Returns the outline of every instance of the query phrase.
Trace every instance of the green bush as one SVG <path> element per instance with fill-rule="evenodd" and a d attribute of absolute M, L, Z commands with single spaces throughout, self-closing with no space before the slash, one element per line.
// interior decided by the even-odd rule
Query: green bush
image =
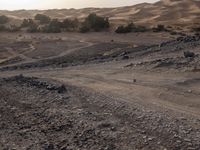
<path fill-rule="evenodd" d="M 90 28 L 86 26 L 82 26 L 79 31 L 82 33 L 85 33 L 90 31 Z"/>
<path fill-rule="evenodd" d="M 72 31 L 76 30 L 79 26 L 79 21 L 77 19 L 69 20 L 71 19 L 66 19 L 62 21 L 61 24 L 61 28 L 65 31 Z"/>
<path fill-rule="evenodd" d="M 22 23 L 20 28 L 27 28 L 27 30 L 25 31 L 32 33 L 39 32 L 39 30 L 38 26 L 34 21 L 33 19 L 24 19 Z"/>
<path fill-rule="evenodd" d="M 143 26 L 137 26 L 132 23 L 127 24 L 129 25 L 124 26 L 120 26 L 114 31 L 117 33 L 123 33 L 138 32 L 145 32 L 149 30 L 145 27 Z"/>
<path fill-rule="evenodd" d="M 143 26 L 138 26 L 134 28 L 133 27 L 132 32 L 146 32 L 150 30 Z"/>
<path fill-rule="evenodd" d="M 120 26 L 114 31 L 117 33 L 128 33 L 132 32 L 132 29 L 127 26 Z"/>
<path fill-rule="evenodd" d="M 58 33 L 62 31 L 75 31 L 77 28 L 78 30 L 79 22 L 77 19 L 72 20 L 68 19 L 62 20 L 64 21 L 59 21 L 58 19 L 54 19 L 50 21 L 49 24 L 48 24 L 41 28 L 42 33 L 43 32 L 50 33 Z"/>
<path fill-rule="evenodd" d="M 0 17 L 0 24 L 6 24 L 9 20 L 9 18 L 7 16 L 3 15 L 1 16 Z"/>
<path fill-rule="evenodd" d="M 42 14 L 38 14 L 35 16 L 35 20 L 41 21 L 39 22 L 42 24 L 46 24 L 50 22 L 51 21 L 50 17 Z"/>
<path fill-rule="evenodd" d="M 24 27 L 29 27 L 36 24 L 35 23 L 32 19 L 24 19 L 21 25 L 22 29 Z"/>
<path fill-rule="evenodd" d="M 87 32 L 89 28 L 89 32 L 91 30 L 96 31 L 100 31 L 106 29 L 108 29 L 110 26 L 109 19 L 107 18 L 102 17 L 98 16 L 94 13 L 91 14 L 89 14 L 88 17 L 86 17 L 85 21 L 84 21 L 80 30 L 86 31 L 87 28 Z"/>
<path fill-rule="evenodd" d="M 38 25 L 37 24 L 33 24 L 29 26 L 27 30 L 27 32 L 34 33 L 41 31 L 38 29 Z"/>
<path fill-rule="evenodd" d="M 61 32 L 61 23 L 58 19 L 54 19 L 50 21 L 50 23 L 42 28 L 42 32 L 51 33 L 57 33 Z"/>

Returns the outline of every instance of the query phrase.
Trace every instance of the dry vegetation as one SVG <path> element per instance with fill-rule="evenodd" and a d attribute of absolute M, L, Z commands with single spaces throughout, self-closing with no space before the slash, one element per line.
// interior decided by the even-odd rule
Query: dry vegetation
<path fill-rule="evenodd" d="M 57 18 L 63 20 L 67 18 L 72 19 L 76 18 L 82 22 L 91 12 L 93 12 L 100 16 L 104 17 L 108 17 L 111 23 L 114 28 L 119 25 L 123 25 L 130 22 L 134 22 L 138 25 L 142 25 L 155 26 L 158 24 L 162 24 L 166 26 L 171 25 L 178 27 L 182 27 L 186 28 L 187 27 L 191 28 L 191 26 L 195 25 L 199 25 L 200 7 L 200 2 L 196 0 L 175 0 L 177 1 L 169 0 L 163 0 L 154 4 L 150 4 L 146 3 L 140 4 L 133 6 L 114 8 L 108 8 L 102 9 L 96 8 L 74 9 L 50 10 L 32 10 L 28 11 L 24 10 L 14 11 L 0 11 L 0 15 L 5 15 L 13 19 L 9 24 L 15 24 L 17 25 L 25 19 L 29 18 L 33 19 L 36 14 L 43 14 L 51 17 L 52 18 Z"/>

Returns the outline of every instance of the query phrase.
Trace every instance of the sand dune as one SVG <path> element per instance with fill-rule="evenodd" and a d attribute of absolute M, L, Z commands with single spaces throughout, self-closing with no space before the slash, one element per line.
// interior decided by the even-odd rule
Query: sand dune
<path fill-rule="evenodd" d="M 153 4 L 147 3 L 143 3 L 132 6 L 113 8 L 95 8 L 73 9 L 63 9 L 57 10 L 59 9 L 45 10 L 28 10 L 6 11 L 0 11 L 0 15 L 7 15 L 12 18 L 16 20 L 21 20 L 25 18 L 32 18 L 39 13 L 47 15 L 53 18 L 57 18 L 61 19 L 68 18 L 73 18 L 84 19 L 89 13 L 93 12 L 106 17 L 109 17 L 112 23 L 116 25 L 117 24 L 122 24 L 133 21 L 137 24 L 148 25 L 162 24 L 171 25 L 189 25 L 200 22 L 200 1 L 194 0 L 162 0 Z"/>

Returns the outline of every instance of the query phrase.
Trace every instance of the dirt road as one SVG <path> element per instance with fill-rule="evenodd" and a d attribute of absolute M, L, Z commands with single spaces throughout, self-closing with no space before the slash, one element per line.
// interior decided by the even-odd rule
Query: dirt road
<path fill-rule="evenodd" d="M 49 150 L 53 149 L 88 150 L 100 149 L 105 150 L 159 149 L 163 150 L 172 149 L 200 149 L 200 143 L 200 81 L 199 77 L 200 72 L 182 71 L 182 68 L 174 69 L 172 64 L 172 68 L 149 69 L 153 67 L 145 62 L 145 68 L 141 62 L 149 60 L 149 56 L 154 55 L 150 61 L 156 61 L 167 56 L 179 59 L 180 52 L 174 52 L 170 49 L 174 44 L 183 46 L 188 48 L 188 45 L 172 42 L 165 44 L 169 47 L 164 47 L 165 53 L 170 53 L 170 55 L 161 55 L 163 49 L 159 46 L 154 46 L 140 50 L 143 47 L 135 48 L 129 48 L 130 43 L 122 46 L 122 45 L 110 43 L 98 43 L 89 40 L 90 43 L 83 47 L 69 49 L 60 53 L 57 57 L 61 55 L 64 60 L 60 60 L 59 66 L 52 67 L 51 65 L 58 62 L 51 57 L 47 58 L 50 63 L 44 67 L 38 66 L 37 61 L 29 65 L 30 68 L 25 69 L 16 65 L 16 69 L 11 69 L 7 68 L 1 71 L 0 78 L 1 112 L 0 117 L 1 121 L 0 128 L 0 146 L 6 149 L 42 149 Z M 76 64 L 66 67 L 60 67 L 60 63 L 66 63 L 66 59 L 72 58 L 74 59 L 73 63 Z M 60 93 L 58 89 L 63 83 L 66 87 L 66 91 Z M 83 58 L 83 62 L 78 65 L 75 62 Z M 68 55 L 69 53 L 76 53 L 76 55 Z M 95 56 L 95 61 L 91 61 Z M 194 60 L 184 60 L 192 62 Z M 24 76 L 15 76 L 20 74 Z M 134 64 L 142 64 L 138 66 Z M 128 65 L 132 67 L 125 67 Z"/>

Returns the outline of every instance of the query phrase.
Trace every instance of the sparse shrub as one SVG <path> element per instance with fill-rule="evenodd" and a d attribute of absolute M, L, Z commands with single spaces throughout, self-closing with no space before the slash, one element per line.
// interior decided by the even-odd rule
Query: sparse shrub
<path fill-rule="evenodd" d="M 136 27 L 132 29 L 132 32 L 146 32 L 150 30 L 148 29 L 144 26 L 134 26 Z"/>
<path fill-rule="evenodd" d="M 57 33 L 61 32 L 61 23 L 58 19 L 55 19 L 51 20 L 51 21 L 48 25 L 44 26 L 41 30 L 42 32 L 51 33 Z"/>
<path fill-rule="evenodd" d="M 35 24 L 33 20 L 31 19 L 24 19 L 21 25 L 22 29 L 24 27 L 29 27 Z"/>
<path fill-rule="evenodd" d="M 0 32 L 5 31 L 7 31 L 7 29 L 4 25 L 0 25 Z"/>
<path fill-rule="evenodd" d="M 81 33 L 85 33 L 90 31 L 90 28 L 87 26 L 83 25 L 79 30 Z"/>
<path fill-rule="evenodd" d="M 87 24 L 91 27 L 89 28 L 96 30 L 94 31 L 98 31 L 102 29 L 109 28 L 109 23 L 108 18 L 106 18 L 98 16 L 94 13 L 90 14 L 85 20 L 86 23 L 87 21 Z"/>
<path fill-rule="evenodd" d="M 79 26 L 79 22 L 78 19 L 72 19 L 74 20 L 66 19 L 62 21 L 61 24 L 61 28 L 65 31 L 72 31 L 76 30 Z"/>
<path fill-rule="evenodd" d="M 175 31 L 170 31 L 170 34 L 172 35 L 176 35 L 179 34 Z"/>
<path fill-rule="evenodd" d="M 39 30 L 38 26 L 34 21 L 33 19 L 24 19 L 21 25 L 21 28 L 27 28 L 27 30 L 25 31 L 32 33 L 39 32 Z"/>
<path fill-rule="evenodd" d="M 128 33 L 132 31 L 128 28 L 122 25 L 118 27 L 115 31 L 117 33 Z"/>
<path fill-rule="evenodd" d="M 38 25 L 37 24 L 33 24 L 29 26 L 27 30 L 27 32 L 34 33 L 39 32 Z"/>
<path fill-rule="evenodd" d="M 9 20 L 9 18 L 7 16 L 3 15 L 1 16 L 0 17 L 0 24 L 6 24 Z"/>
<path fill-rule="evenodd" d="M 122 26 L 124 25 L 119 26 L 115 31 L 117 33 L 127 33 L 132 32 L 133 28 L 135 28 L 135 25 L 132 23 L 130 23 L 126 26 Z"/>
<path fill-rule="evenodd" d="M 173 27 L 169 25 L 165 28 L 172 29 L 173 29 Z"/>
<path fill-rule="evenodd" d="M 29 26 L 29 22 L 28 19 L 24 19 L 21 25 L 21 27 L 28 27 Z"/>
<path fill-rule="evenodd" d="M 109 19 L 107 18 L 102 17 L 98 16 L 94 13 L 90 14 L 89 13 L 88 18 L 87 16 L 85 20 L 82 24 L 82 27 L 80 28 L 80 32 L 82 31 L 86 32 L 84 31 L 88 32 L 88 28 L 90 32 L 90 30 L 97 31 L 97 32 L 102 30 L 107 29 L 110 27 Z"/>
<path fill-rule="evenodd" d="M 200 32 L 200 27 L 193 27 L 192 30 L 194 32 Z"/>
<path fill-rule="evenodd" d="M 152 28 L 152 31 L 155 32 L 161 32 L 168 31 L 165 27 L 164 25 L 157 25 L 157 27 Z"/>
<path fill-rule="evenodd" d="M 123 33 L 138 32 L 145 32 L 149 30 L 145 27 L 143 26 L 136 26 L 135 24 L 131 23 L 130 23 L 126 26 L 120 26 L 114 31 L 117 33 Z"/>
<path fill-rule="evenodd" d="M 50 17 L 42 14 L 38 14 L 35 16 L 35 20 L 41 21 L 39 22 L 42 24 L 46 24 L 50 22 L 51 21 Z"/>
<path fill-rule="evenodd" d="M 15 25 L 10 25 L 10 27 L 8 29 L 9 32 L 15 32 L 20 31 L 21 28 Z"/>

